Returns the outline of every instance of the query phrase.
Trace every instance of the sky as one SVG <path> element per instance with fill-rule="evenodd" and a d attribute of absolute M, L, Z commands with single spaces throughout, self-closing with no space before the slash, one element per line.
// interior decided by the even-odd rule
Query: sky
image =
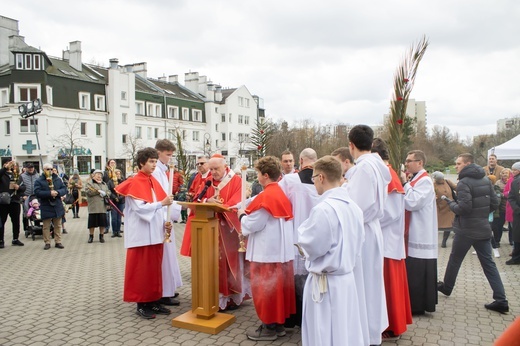
<path fill-rule="evenodd" d="M 245 85 L 252 94 L 263 98 L 267 117 L 276 121 L 287 120 L 291 125 L 303 120 L 310 120 L 319 125 L 343 123 L 378 125 L 389 111 L 394 73 L 410 48 L 424 36 L 429 40 L 429 46 L 419 66 L 414 88 L 410 97 L 427 103 L 427 127 L 446 126 L 463 140 L 482 134 L 495 133 L 497 119 L 520 116 L 520 2 L 516 0 L 459 0 L 455 1 L 379 0 L 366 1 L 336 0 L 313 1 L 273 0 L 252 1 L 244 0 L 124 0 L 88 0 L 81 2 L 58 0 L 6 0 L 0 15 L 18 20 L 20 33 L 28 44 L 44 51 L 50 56 L 60 57 L 71 41 L 81 41 L 83 62 L 109 66 L 109 59 L 118 57 L 120 65 L 146 62 L 150 79 L 177 74 L 182 84 L 187 71 L 197 72 L 225 88 Z"/>

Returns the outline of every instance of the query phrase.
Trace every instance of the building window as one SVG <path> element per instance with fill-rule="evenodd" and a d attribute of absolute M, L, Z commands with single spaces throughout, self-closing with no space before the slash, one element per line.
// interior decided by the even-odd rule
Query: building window
<path fill-rule="evenodd" d="M 9 94 L 9 89 L 7 88 L 4 88 L 0 89 L 0 107 L 6 106 L 9 102 L 9 98 L 8 100 Z"/>
<path fill-rule="evenodd" d="M 242 115 L 238 115 L 238 122 L 239 124 L 243 124 L 244 118 L 244 116 Z"/>
<path fill-rule="evenodd" d="M 247 98 L 245 98 L 245 107 L 248 108 L 249 108 L 250 100 Z"/>
<path fill-rule="evenodd" d="M 224 123 L 226 122 L 226 118 L 225 114 L 221 114 L 221 122 Z"/>
<path fill-rule="evenodd" d="M 97 169 L 101 169 L 102 167 L 102 163 L 101 156 L 94 156 L 94 168 Z"/>
<path fill-rule="evenodd" d="M 160 105 L 159 105 L 155 103 L 147 103 L 147 116 L 154 117 L 159 117 L 161 116 L 160 112 L 161 108 Z"/>
<path fill-rule="evenodd" d="M 135 103 L 136 107 L 136 114 L 141 115 L 145 115 L 144 110 L 144 102 L 137 102 Z"/>
<path fill-rule="evenodd" d="M 182 120 L 189 120 L 189 109 L 185 108 L 182 108 Z"/>
<path fill-rule="evenodd" d="M 90 110 L 90 93 L 80 92 L 79 95 L 79 108 L 85 110 Z"/>
<path fill-rule="evenodd" d="M 230 132 L 228 136 L 229 141 L 232 141 L 232 133 Z"/>
<path fill-rule="evenodd" d="M 249 143 L 250 141 L 249 133 L 248 135 L 246 132 L 245 137 L 245 141 Z"/>
<path fill-rule="evenodd" d="M 122 124 L 127 124 L 127 113 L 122 113 Z"/>
<path fill-rule="evenodd" d="M 122 143 L 125 144 L 127 143 L 127 136 L 128 135 L 124 134 L 122 136 Z"/>
<path fill-rule="evenodd" d="M 226 141 L 226 133 L 222 133 L 221 135 L 222 141 Z"/>
<path fill-rule="evenodd" d="M 232 123 L 232 113 L 229 113 L 229 123 Z"/>
<path fill-rule="evenodd" d="M 167 132 L 167 135 L 168 139 L 173 140 L 175 139 L 175 131 L 173 129 L 169 129 Z"/>
<path fill-rule="evenodd" d="M 147 127 L 147 139 L 152 139 L 152 129 L 151 127 Z"/>
<path fill-rule="evenodd" d="M 24 61 L 23 54 L 17 53 L 16 56 L 16 69 L 18 69 L 20 70 L 24 68 Z"/>
<path fill-rule="evenodd" d="M 53 105 L 53 88 L 50 86 L 46 86 L 46 90 L 47 102 L 49 105 Z"/>
<path fill-rule="evenodd" d="M 28 102 L 34 100 L 38 98 L 38 88 L 36 87 L 30 87 L 20 86 L 19 89 L 19 102 Z"/>
<path fill-rule="evenodd" d="M 202 112 L 199 110 L 192 110 L 193 116 L 193 121 L 201 122 L 202 120 Z"/>
<path fill-rule="evenodd" d="M 20 132 L 26 132 L 24 133 L 31 132 L 36 132 L 38 125 L 38 120 L 36 119 L 21 119 L 20 122 Z"/>
<path fill-rule="evenodd" d="M 238 140 L 239 142 L 243 142 L 244 138 L 244 134 L 243 133 L 239 133 L 238 136 Z"/>
<path fill-rule="evenodd" d="M 121 91 L 121 100 L 127 100 L 127 95 L 126 91 Z"/>
<path fill-rule="evenodd" d="M 8 120 L 6 120 L 5 123 L 5 135 L 10 135 L 11 133 L 10 125 L 10 121 Z"/>
<path fill-rule="evenodd" d="M 154 128 L 154 139 L 157 139 L 159 136 L 159 128 Z"/>
<path fill-rule="evenodd" d="M 179 119 L 179 111 L 178 107 L 172 106 L 168 106 L 167 111 L 167 118 L 172 119 Z"/>
<path fill-rule="evenodd" d="M 101 135 L 101 124 L 97 123 L 96 126 L 96 136 L 100 137 Z"/>
<path fill-rule="evenodd" d="M 25 69 L 28 70 L 32 69 L 32 55 L 30 54 L 25 54 Z"/>
<path fill-rule="evenodd" d="M 80 133 L 82 136 L 86 136 L 87 134 L 87 123 L 85 122 L 81 122 L 80 125 Z"/>
<path fill-rule="evenodd" d="M 33 56 L 33 64 L 34 70 L 41 70 L 41 56 L 37 54 Z"/>
<path fill-rule="evenodd" d="M 244 119 L 244 123 L 245 125 L 249 125 L 249 121 L 250 117 L 249 116 L 245 116 Z"/>
<path fill-rule="evenodd" d="M 242 107 L 244 106 L 244 98 L 239 96 L 238 99 L 238 105 Z"/>
<path fill-rule="evenodd" d="M 199 131 L 193 131 L 192 134 L 192 140 L 197 142 L 200 141 L 200 135 Z"/>
<path fill-rule="evenodd" d="M 105 111 L 105 96 L 101 95 L 95 95 L 95 110 L 101 111 Z"/>
<path fill-rule="evenodd" d="M 215 131 L 218 132 L 218 124 L 215 124 Z"/>
<path fill-rule="evenodd" d="M 187 130 L 182 130 L 182 140 L 186 140 L 187 136 Z"/>
<path fill-rule="evenodd" d="M 142 137 L 142 133 L 141 129 L 142 131 L 141 127 L 136 127 L 135 130 L 135 135 L 136 139 L 141 139 Z"/>

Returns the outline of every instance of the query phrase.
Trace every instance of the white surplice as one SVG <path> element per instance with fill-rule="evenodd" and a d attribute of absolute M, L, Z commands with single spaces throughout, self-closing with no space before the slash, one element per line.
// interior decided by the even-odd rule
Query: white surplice
<path fill-rule="evenodd" d="M 298 243 L 298 228 L 308 217 L 312 208 L 317 204 L 319 197 L 313 184 L 308 184 L 302 183 L 299 174 L 286 174 L 278 183 L 281 188 L 292 204 L 294 219 L 284 223 L 284 232 L 292 232 L 294 242 Z M 307 274 L 305 267 L 304 261 L 300 255 L 296 247 L 293 246 L 294 258 L 294 275 L 303 275 Z"/>
<path fill-rule="evenodd" d="M 349 177 L 346 187 L 349 197 L 360 207 L 363 212 L 365 236 L 362 253 L 362 269 L 365 288 L 365 299 L 368 315 L 370 344 L 382 344 L 382 333 L 388 326 L 388 319 L 384 286 L 383 263 L 383 238 L 379 220 L 384 216 L 384 206 L 387 195 L 387 186 L 391 179 L 390 171 L 377 153 L 366 153 L 357 158 L 355 166 L 348 171 Z"/>
<path fill-rule="evenodd" d="M 384 252 L 384 257 L 396 260 L 401 260 L 406 258 L 404 238 L 405 218 L 405 213 L 404 194 L 395 192 L 391 192 L 387 197 L 384 210 L 384 215 L 380 222 L 383 236 Z"/>
<path fill-rule="evenodd" d="M 163 289 L 163 297 L 173 297 L 177 288 L 182 286 L 182 279 L 177 257 L 175 234 L 173 228 L 170 237 L 171 242 L 164 244 L 162 267 Z M 168 175 L 166 173 L 169 167 L 158 160 L 156 168 L 152 174 L 155 179 L 158 180 L 166 194 L 168 195 L 172 194 L 172 191 L 168 191 L 169 189 Z M 180 217 L 181 206 L 175 202 L 171 205 L 170 215 L 170 221 L 176 220 Z M 163 209 L 163 222 L 167 220 L 167 208 L 166 205 Z M 164 238 L 164 230 L 163 232 L 163 240 Z"/>
<path fill-rule="evenodd" d="M 436 198 L 433 182 L 429 176 L 420 176 L 426 171 L 423 169 L 417 173 L 411 182 L 416 182 L 413 187 L 409 184 L 404 184 L 405 196 L 404 198 L 406 210 L 411 212 L 409 229 L 408 252 L 408 256 L 423 259 L 436 259 L 438 256 L 438 228 Z"/>
<path fill-rule="evenodd" d="M 308 219 L 302 223 L 298 229 L 299 237 L 299 243 L 307 257 L 305 262 L 309 275 L 305 284 L 303 302 L 302 341 L 303 346 L 326 345 L 340 345 L 344 346 L 355 345 L 368 345 L 367 325 L 365 305 L 358 302 L 363 298 L 358 295 L 358 286 L 356 282 L 355 269 L 361 259 L 361 254 L 364 237 L 363 215 L 361 209 L 348 197 L 343 188 L 339 187 L 325 192 L 317 205 L 312 210 Z M 320 275 L 324 275 L 327 287 L 326 292 L 320 294 L 317 285 Z"/>

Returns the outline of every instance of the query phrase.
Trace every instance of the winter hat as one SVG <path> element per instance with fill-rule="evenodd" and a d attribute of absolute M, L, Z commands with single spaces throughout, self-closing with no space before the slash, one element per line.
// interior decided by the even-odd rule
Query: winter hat
<path fill-rule="evenodd" d="M 513 164 L 511 168 L 513 170 L 520 170 L 520 162 L 517 162 Z"/>
<path fill-rule="evenodd" d="M 436 181 L 444 179 L 444 175 L 443 173 L 439 171 L 436 171 L 432 173 L 432 178 L 435 182 Z"/>

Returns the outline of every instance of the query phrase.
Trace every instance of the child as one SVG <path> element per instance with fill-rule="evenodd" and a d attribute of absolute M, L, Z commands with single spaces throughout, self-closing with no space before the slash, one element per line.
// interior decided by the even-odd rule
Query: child
<path fill-rule="evenodd" d="M 36 198 L 29 202 L 29 205 L 30 207 L 27 213 L 27 217 L 32 220 L 37 221 L 41 220 L 41 216 L 40 205 L 39 201 Z"/>

